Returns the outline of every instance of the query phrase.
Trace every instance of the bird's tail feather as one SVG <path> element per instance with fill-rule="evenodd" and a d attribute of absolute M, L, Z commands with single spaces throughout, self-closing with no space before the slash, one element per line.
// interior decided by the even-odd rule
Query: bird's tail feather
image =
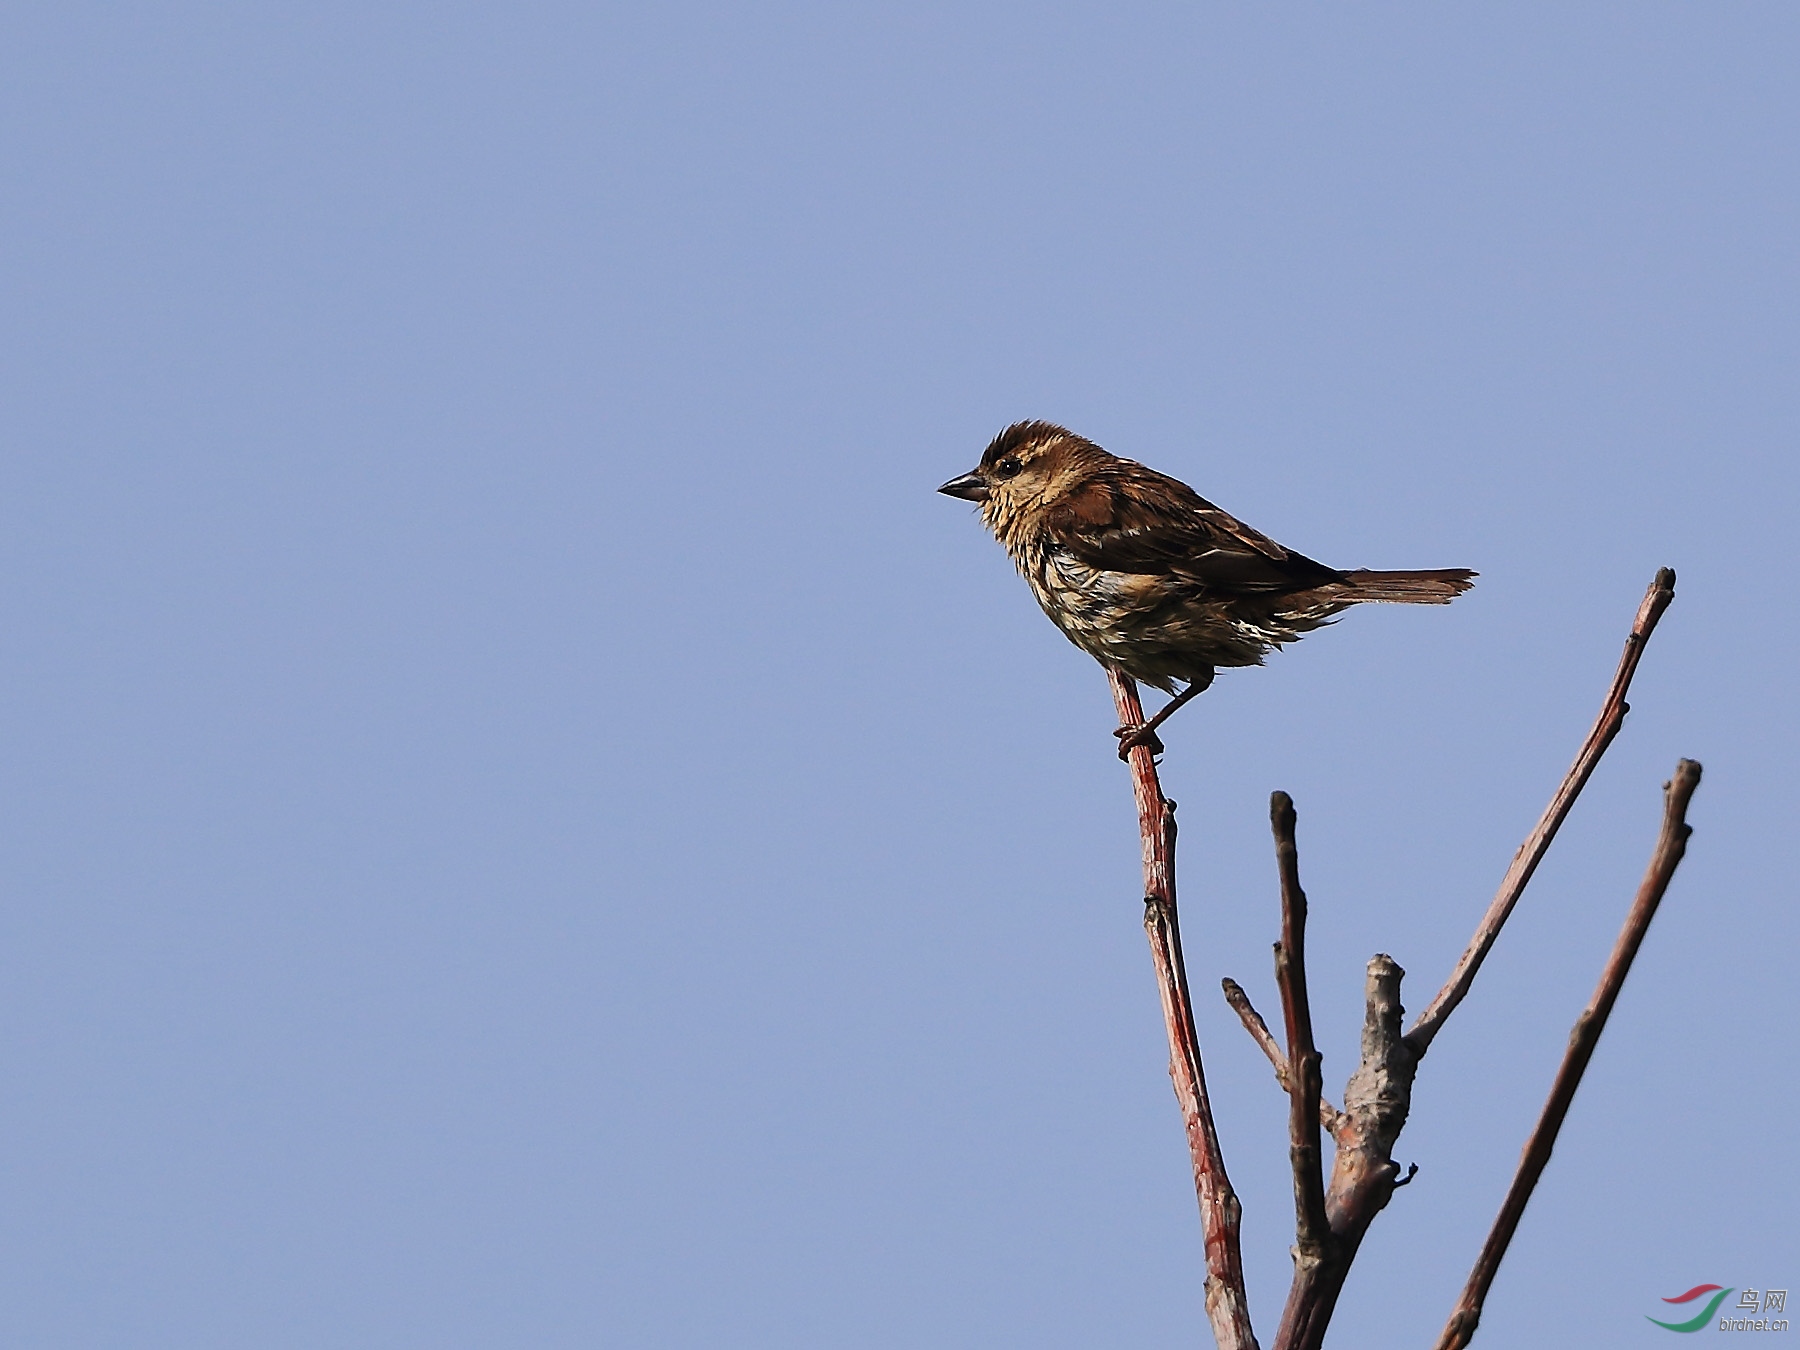
<path fill-rule="evenodd" d="M 1346 603 L 1385 602 L 1415 604 L 1447 604 L 1472 586 L 1476 573 L 1466 569 L 1440 569 L 1436 570 L 1400 571 L 1356 570 L 1345 572 L 1340 580 L 1323 589 L 1340 592 Z"/>

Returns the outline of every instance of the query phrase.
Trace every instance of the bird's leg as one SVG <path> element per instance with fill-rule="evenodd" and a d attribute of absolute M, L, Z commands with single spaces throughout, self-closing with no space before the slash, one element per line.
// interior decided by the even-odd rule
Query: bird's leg
<path fill-rule="evenodd" d="M 1193 680 L 1161 710 L 1146 722 L 1133 727 L 1120 727 L 1113 733 L 1120 738 L 1119 757 L 1123 760 L 1128 759 L 1130 750 L 1139 745 L 1147 746 L 1154 754 L 1161 754 L 1165 748 L 1155 733 L 1157 728 L 1182 706 L 1209 687 L 1213 680 L 1214 671 L 1209 668 L 1204 676 Z"/>

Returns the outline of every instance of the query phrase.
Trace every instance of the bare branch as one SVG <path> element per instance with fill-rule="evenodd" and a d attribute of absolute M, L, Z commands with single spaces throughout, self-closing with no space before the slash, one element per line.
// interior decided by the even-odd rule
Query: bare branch
<path fill-rule="evenodd" d="M 1251 1003 L 1246 993 L 1236 981 L 1227 977 L 1221 981 L 1224 996 L 1253 1039 L 1269 1059 L 1279 1086 L 1286 1092 L 1291 1091 L 1287 1058 L 1261 1016 Z M 1321 1125 L 1335 1136 L 1338 1129 L 1342 1113 L 1321 1095 L 1319 1113 Z"/>
<path fill-rule="evenodd" d="M 1691 830 L 1684 817 L 1701 775 L 1700 764 L 1682 759 L 1666 788 L 1662 827 L 1649 867 L 1592 998 L 1575 1023 L 1565 1055 L 1540 1118 L 1526 1146 L 1511 1186 L 1460 1299 L 1437 1343 L 1437 1350 L 1460 1350 L 1468 1345 L 1477 1328 L 1487 1294 L 1532 1193 L 1549 1160 L 1561 1126 L 1637 952 L 1685 850 Z"/>
<path fill-rule="evenodd" d="M 1145 884 L 1145 922 L 1160 990 L 1171 1053 L 1170 1075 L 1183 1114 L 1202 1220 L 1207 1268 L 1205 1306 L 1219 1350 L 1258 1350 L 1248 1313 L 1239 1234 L 1241 1207 L 1227 1176 L 1208 1097 L 1182 953 L 1174 885 L 1175 807 L 1162 795 L 1153 750 L 1143 744 L 1130 748 L 1129 757 L 1140 828 Z M 1142 725 L 1144 718 L 1135 682 L 1120 670 L 1107 668 L 1119 721 L 1124 728 Z"/>
<path fill-rule="evenodd" d="M 1423 1055 L 1451 1012 L 1467 994 L 1475 976 L 1511 912 L 1597 764 L 1620 729 L 1629 707 L 1625 700 L 1641 655 L 1658 621 L 1674 597 L 1675 573 L 1671 568 L 1661 568 L 1642 601 L 1602 709 L 1572 765 L 1538 823 L 1516 853 L 1496 895 L 1443 988 L 1420 1015 L 1406 1038 L 1417 1056 Z"/>
<path fill-rule="evenodd" d="M 1222 993 L 1253 1039 L 1269 1060 L 1278 1083 L 1284 1092 L 1291 1090 L 1286 1057 L 1261 1015 L 1251 1003 L 1247 994 L 1235 980 L 1227 977 L 1221 980 Z"/>
<path fill-rule="evenodd" d="M 1295 808 L 1287 793 L 1278 791 L 1271 796 L 1271 820 L 1276 846 L 1282 905 L 1282 938 L 1275 948 L 1275 973 L 1283 1008 L 1289 1070 L 1290 1120 L 1290 1152 L 1296 1208 L 1296 1263 L 1324 1261 L 1330 1236 L 1325 1213 L 1320 1137 L 1321 1059 L 1314 1040 L 1305 970 L 1304 944 L 1307 904 L 1298 876 Z"/>
<path fill-rule="evenodd" d="M 1348 1082 L 1332 1172 L 1325 1199 L 1331 1238 L 1323 1261 L 1296 1263 L 1294 1278 L 1274 1343 L 1274 1350 L 1318 1350 L 1358 1247 L 1375 1215 L 1385 1206 L 1398 1182 L 1399 1169 L 1391 1160 L 1392 1149 L 1410 1110 L 1410 1097 L 1417 1059 L 1401 1034 L 1400 985 L 1404 972 L 1388 955 L 1378 954 L 1367 964 L 1366 1011 L 1359 1066 Z"/>

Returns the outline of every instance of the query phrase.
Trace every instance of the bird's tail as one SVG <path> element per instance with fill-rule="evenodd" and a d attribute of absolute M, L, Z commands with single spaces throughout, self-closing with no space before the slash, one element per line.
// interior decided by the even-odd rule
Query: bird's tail
<path fill-rule="evenodd" d="M 1356 570 L 1345 572 L 1340 580 L 1323 589 L 1337 591 L 1347 603 L 1382 602 L 1413 604 L 1446 604 L 1471 587 L 1476 573 L 1465 568 L 1410 571 L 1388 571 Z"/>

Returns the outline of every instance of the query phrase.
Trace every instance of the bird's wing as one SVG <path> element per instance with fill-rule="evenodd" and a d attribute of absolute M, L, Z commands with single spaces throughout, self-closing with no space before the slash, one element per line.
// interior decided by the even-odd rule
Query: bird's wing
<path fill-rule="evenodd" d="M 1169 574 L 1228 591 L 1284 592 L 1321 584 L 1337 578 L 1338 572 L 1281 546 L 1199 496 L 1181 482 L 1131 461 L 1117 461 L 1073 490 L 1048 510 L 1045 524 L 1058 543 L 1080 562 L 1106 571 Z"/>

